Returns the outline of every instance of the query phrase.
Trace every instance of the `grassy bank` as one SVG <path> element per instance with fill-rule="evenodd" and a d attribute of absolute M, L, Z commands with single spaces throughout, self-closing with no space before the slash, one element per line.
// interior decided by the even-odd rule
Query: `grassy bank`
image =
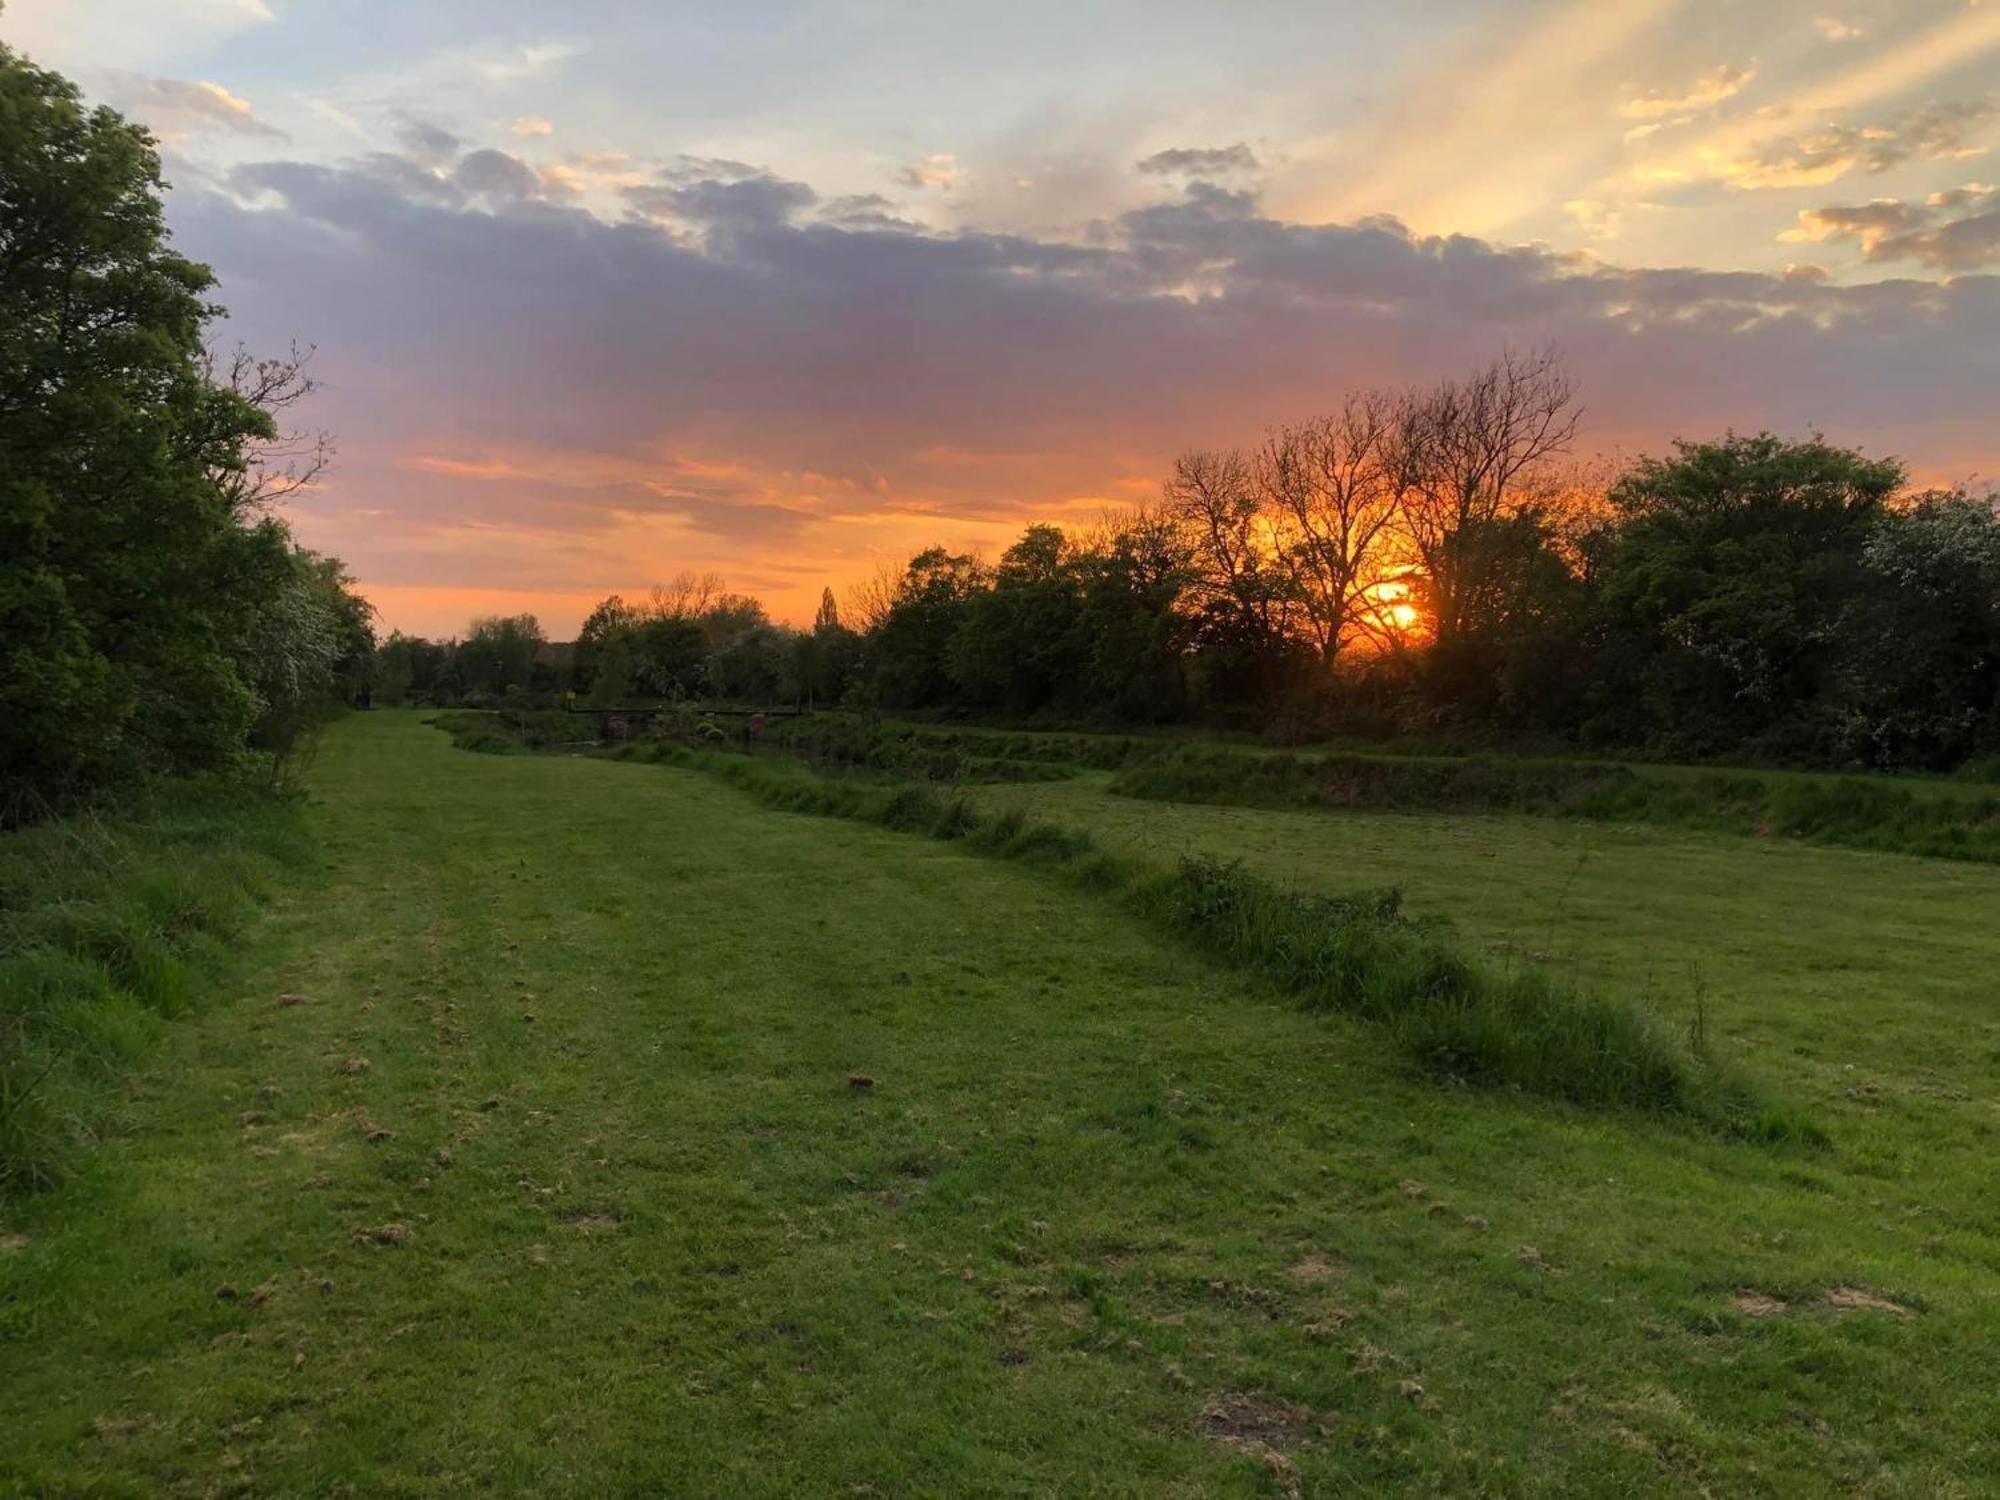
<path fill-rule="evenodd" d="M 1595 763 L 1501 758 L 1425 759 L 1336 755 L 1261 754 L 1184 745 L 1166 753 L 1127 762 L 1110 787 L 1120 795 L 1159 801 L 1276 808 L 1357 808 L 1459 813 L 1513 813 L 1656 825 L 1760 837 L 1799 839 L 1865 849 L 1985 862 L 2000 861 L 2000 796 L 1930 796 L 1878 779 L 1736 772 L 1662 772 Z"/>
<path fill-rule="evenodd" d="M 1772 1140 L 1818 1142 L 1824 1138 L 1810 1123 L 1768 1101 L 1739 1071 L 1718 1063 L 1698 1022 L 1683 1040 L 1646 1008 L 1582 990 L 1529 966 L 1499 966 L 1469 953 L 1444 930 L 1406 920 L 1396 889 L 1325 895 L 1283 890 L 1234 863 L 1195 856 L 1168 866 L 1104 854 L 1087 832 L 1026 819 L 1018 810 L 988 815 L 965 801 L 907 781 L 825 777 L 794 761 L 702 750 L 657 739 L 615 747 L 617 758 L 661 761 L 716 776 L 786 810 L 850 818 L 963 844 L 979 852 L 1054 868 L 1074 883 L 1125 905 L 1177 940 L 1190 941 L 1258 975 L 1309 1008 L 1351 1011 L 1387 1027 L 1407 1054 L 1445 1081 L 1528 1091 L 1589 1106 L 1635 1108 L 1677 1115 L 1729 1134 Z M 505 728 L 477 716 L 447 715 L 439 720 L 462 749 L 489 750 Z"/>
<path fill-rule="evenodd" d="M 91 1139 L 126 1074 L 158 1041 L 161 1023 L 194 1010 L 227 966 L 227 945 L 254 919 L 282 871 L 305 857 L 303 826 L 298 807 L 247 787 L 167 785 L 116 810 L 80 815 L 0 835 L 0 1198 L 47 1186 L 61 1176 Z"/>
<path fill-rule="evenodd" d="M 1445 931 L 1403 917 L 1400 890 L 1380 889 L 1328 896 L 1284 890 L 1233 862 L 1189 856 L 1168 867 L 1105 852 L 1087 832 L 1027 818 L 1018 809 L 992 814 L 921 787 L 876 785 L 825 779 L 778 762 L 663 746 L 627 750 L 721 777 L 775 807 L 866 821 L 964 844 L 980 852 L 1054 867 L 1076 884 L 1111 897 L 1177 939 L 1192 942 L 1266 979 L 1310 1008 L 1351 1011 L 1385 1026 L 1407 1054 L 1445 1081 L 1523 1090 L 1590 1106 L 1634 1108 L 1678 1115 L 1727 1133 L 1771 1140 L 1820 1141 L 1816 1127 L 1765 1099 L 1749 1081 L 1711 1056 L 1698 1026 L 1683 1041 L 1649 1010 L 1577 988 L 1534 968 L 1496 965 L 1470 954 Z"/>

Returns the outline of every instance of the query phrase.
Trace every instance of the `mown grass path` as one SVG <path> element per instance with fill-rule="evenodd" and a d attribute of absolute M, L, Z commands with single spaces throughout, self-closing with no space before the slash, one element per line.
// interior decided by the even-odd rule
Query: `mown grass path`
<path fill-rule="evenodd" d="M 1443 1089 L 1412 1076 L 1365 1027 L 1301 1013 L 1033 873 L 862 825 L 772 813 L 696 774 L 596 760 L 463 755 L 412 714 L 374 714 L 337 725 L 312 776 L 324 863 L 242 952 L 226 992 L 156 1055 L 84 1180 L 25 1206 L 0 1265 L 0 1488 L 23 1494 L 463 1495 L 1496 1493 L 1976 1494 L 2000 1462 L 1999 1227 L 1971 1150 L 1902 1164 L 1733 1146 L 1650 1123 Z"/>

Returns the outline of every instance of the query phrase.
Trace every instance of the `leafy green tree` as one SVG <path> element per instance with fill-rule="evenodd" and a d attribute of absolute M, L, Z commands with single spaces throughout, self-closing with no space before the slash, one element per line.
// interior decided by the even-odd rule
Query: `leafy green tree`
<path fill-rule="evenodd" d="M 1667 747 L 1709 753 L 1755 741 L 1777 752 L 1808 753 L 1826 726 L 1820 710 L 1841 657 L 1840 624 L 1871 580 L 1863 553 L 1905 476 L 1899 464 L 1831 446 L 1819 438 L 1801 442 L 1733 434 L 1718 442 L 1678 444 L 1675 458 L 1642 460 L 1610 491 L 1616 530 L 1594 578 L 1605 638 L 1599 721 L 1621 737 L 1656 740 Z"/>
<path fill-rule="evenodd" d="M 0 782 L 0 804 L 14 812 L 141 773 L 227 766 L 274 701 L 244 675 L 262 649 L 250 636 L 298 602 L 299 575 L 285 528 L 267 515 L 257 453 L 278 436 L 258 381 L 241 390 L 214 380 L 201 335 L 213 315 L 211 273 L 171 250 L 162 218 L 159 164 L 150 136 L 108 109 L 86 109 L 70 82 L 0 47 Z"/>
<path fill-rule="evenodd" d="M 1031 525 L 1003 555 L 989 587 L 970 596 L 950 648 L 949 665 L 954 682 L 975 702 L 1017 714 L 1031 713 L 1066 695 L 1075 701 L 1085 692 L 1089 646 L 1084 634 L 1084 576 L 1064 532 L 1052 525 Z"/>
<path fill-rule="evenodd" d="M 926 706 L 951 701 L 955 686 L 949 667 L 952 643 L 974 597 L 988 586 L 987 570 L 974 558 L 934 547 L 917 554 L 909 563 L 869 644 L 880 701 L 891 706 Z"/>
<path fill-rule="evenodd" d="M 697 697 L 705 688 L 709 639 L 697 619 L 682 615 L 649 615 L 632 631 L 633 682 L 640 692 L 661 697 Z"/>
<path fill-rule="evenodd" d="M 1975 755 L 2000 752 L 2000 518 L 1993 498 L 1977 499 L 1958 492 L 1932 492 L 1881 516 L 1861 548 L 1869 584 L 1852 599 L 1840 624 L 1841 660 L 1833 693 L 1844 757 L 1869 765 L 1947 769 Z"/>
<path fill-rule="evenodd" d="M 1160 723 L 1181 718 L 1189 711 L 1186 663 L 1194 645 L 1194 623 L 1183 603 L 1192 582 L 1192 563 L 1181 529 L 1157 511 L 1142 511 L 1125 519 L 1080 560 L 1083 577 L 1083 635 L 1088 644 L 1088 695 L 1092 703 L 1103 705 L 1116 718 Z"/>
<path fill-rule="evenodd" d="M 457 647 L 456 658 L 467 692 L 495 695 L 527 690 L 533 682 L 537 656 L 546 641 L 538 621 L 531 613 L 508 617 L 486 617 L 473 621 L 466 640 Z"/>
<path fill-rule="evenodd" d="M 621 650 L 623 669 L 628 679 L 631 668 L 631 634 L 643 618 L 642 612 L 614 593 L 600 602 L 582 624 L 575 642 L 573 665 L 574 685 L 580 690 L 593 690 L 606 652 L 616 646 Z M 618 692 L 606 701 L 619 702 L 630 687 L 629 680 L 618 686 Z"/>
<path fill-rule="evenodd" d="M 862 673 L 865 656 L 863 637 L 843 625 L 831 588 L 824 589 L 812 630 L 792 633 L 788 640 L 789 660 L 781 685 L 781 695 L 819 706 L 838 705 Z"/>

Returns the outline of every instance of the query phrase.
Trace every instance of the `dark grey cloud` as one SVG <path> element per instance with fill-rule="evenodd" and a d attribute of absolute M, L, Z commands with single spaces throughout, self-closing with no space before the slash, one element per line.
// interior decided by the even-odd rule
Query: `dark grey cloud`
<path fill-rule="evenodd" d="M 732 162 L 702 162 L 684 157 L 683 164 L 661 172 L 659 182 L 622 189 L 622 197 L 639 215 L 724 234 L 782 226 L 819 201 L 816 193 L 808 186 Z M 725 169 L 726 175 L 698 177 L 691 174 L 703 165 Z"/>
<path fill-rule="evenodd" d="M 1239 142 L 1225 147 L 1213 148 L 1173 148 L 1157 152 L 1137 162 L 1136 169 L 1144 174 L 1207 179 L 1222 176 L 1253 174 L 1258 170 L 1259 162 L 1247 144 Z"/>
<path fill-rule="evenodd" d="M 822 204 L 817 214 L 820 222 L 851 230 L 886 230 L 902 232 L 920 232 L 920 225 L 897 212 L 897 205 L 885 196 L 873 193 L 838 197 Z"/>
<path fill-rule="evenodd" d="M 541 191 L 540 176 L 525 162 L 505 152 L 489 148 L 472 151 L 459 161 L 452 174 L 453 182 L 468 192 L 486 194 L 498 199 L 523 199 L 535 196 Z"/>
<path fill-rule="evenodd" d="M 419 117 L 406 115 L 401 117 L 396 127 L 397 139 L 411 157 L 425 165 L 440 166 L 453 160 L 464 147 L 464 142 L 457 134 L 434 122 Z"/>

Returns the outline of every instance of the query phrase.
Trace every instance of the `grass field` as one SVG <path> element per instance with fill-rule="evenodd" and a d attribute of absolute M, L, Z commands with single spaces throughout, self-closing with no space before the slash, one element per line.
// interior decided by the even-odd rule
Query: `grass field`
<path fill-rule="evenodd" d="M 1201 808 L 1110 798 L 1100 778 L 979 789 L 1133 848 L 1223 855 L 1312 890 L 1403 883 L 1413 909 L 1449 915 L 1471 943 L 1688 1011 L 1699 988 L 1721 1041 L 1828 1130 L 1827 1150 L 1748 1145 L 1647 1118 L 1438 1085 L 1363 1022 L 1307 1012 L 1040 871 L 859 823 L 776 812 L 698 772 L 584 757 L 467 755 L 408 712 L 337 724 L 312 774 L 318 861 L 238 943 L 216 993 L 149 1056 L 79 1178 L 7 1205 L 0 1226 L 0 1492 L 28 1495 L 1103 1495 L 1448 1494 L 1984 1495 L 2000 1465 L 2000 1203 L 1990 1191 L 2000 1059 L 2000 869 L 1551 819 Z"/>

